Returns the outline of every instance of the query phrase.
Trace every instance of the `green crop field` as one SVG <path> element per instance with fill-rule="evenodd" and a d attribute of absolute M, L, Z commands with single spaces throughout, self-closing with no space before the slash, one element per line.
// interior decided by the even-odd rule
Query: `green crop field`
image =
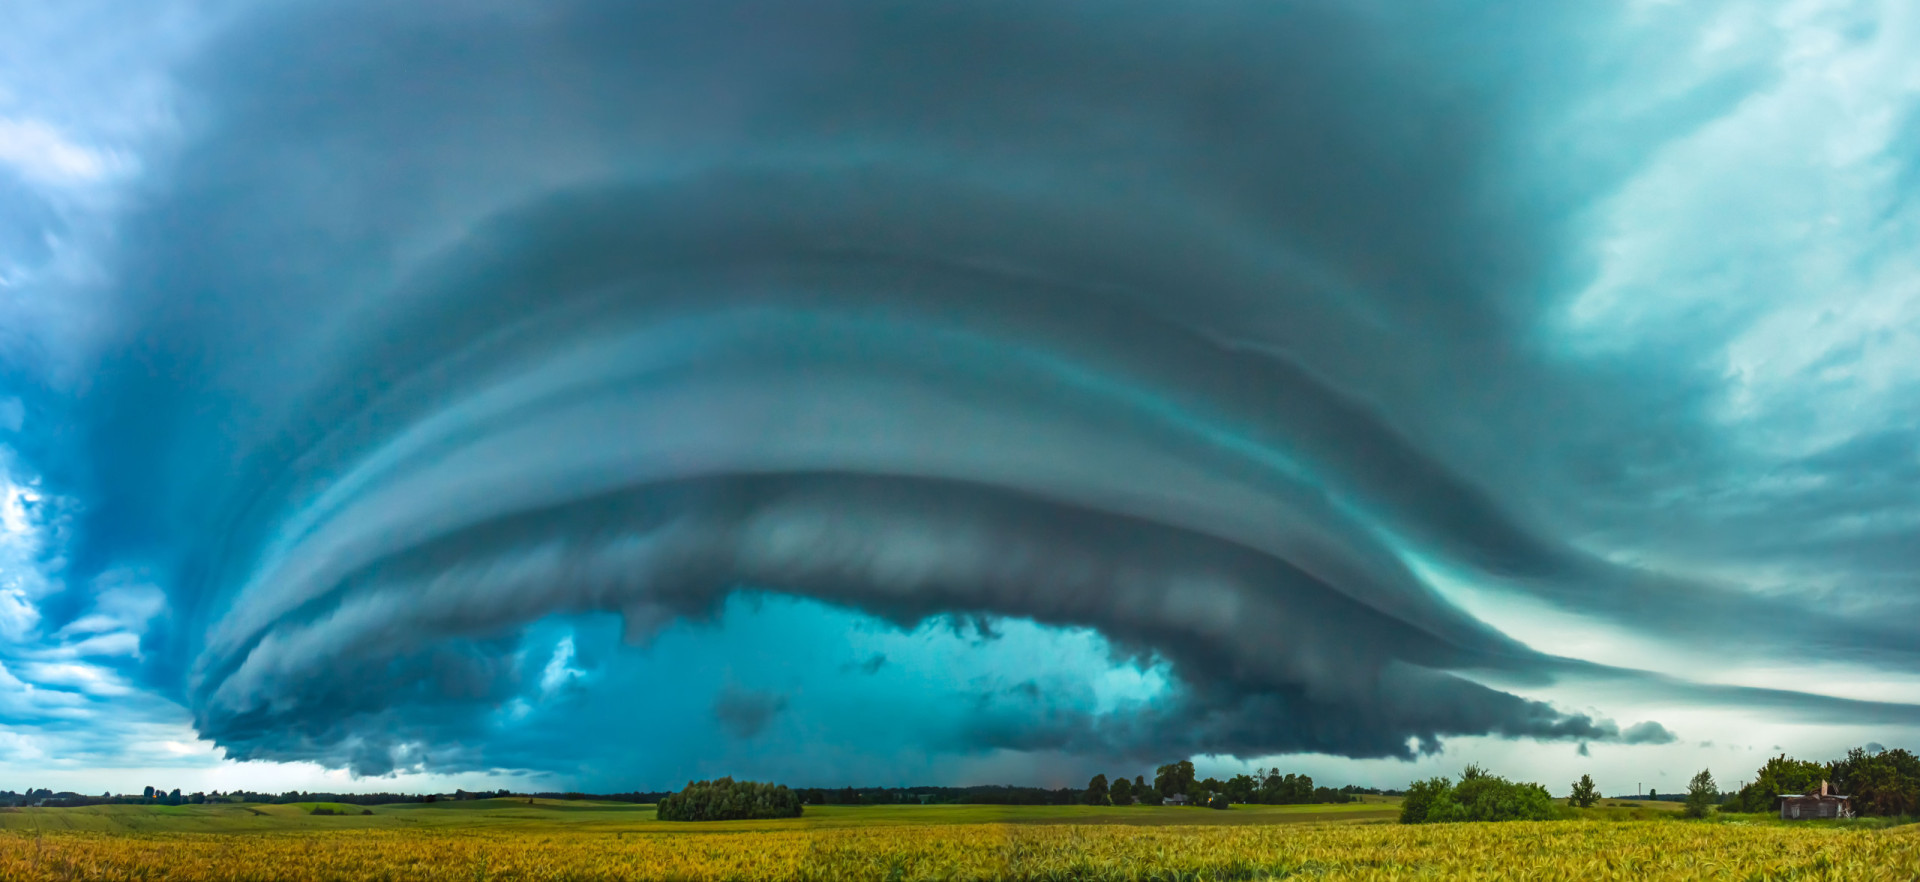
<path fill-rule="evenodd" d="M 1610 800 L 1565 821 L 1403 826 L 1392 822 L 1397 808 L 1389 799 L 1339 806 L 1244 806 L 1221 812 L 1202 808 L 937 806 L 809 807 L 802 818 L 777 821 L 682 823 L 657 821 L 650 805 L 503 799 L 363 808 L 330 804 L 87 807 L 0 809 L 0 879 L 13 880 L 560 880 L 612 879 L 839 880 L 1567 879 L 1920 879 L 1920 828 L 1834 822 L 1786 824 L 1760 817 L 1704 822 L 1679 821 L 1670 805 Z M 314 807 L 347 814 L 315 815 Z"/>

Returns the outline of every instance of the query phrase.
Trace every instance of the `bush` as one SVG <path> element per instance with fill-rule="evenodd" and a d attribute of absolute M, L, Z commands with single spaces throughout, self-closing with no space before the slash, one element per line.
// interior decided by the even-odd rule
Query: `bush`
<path fill-rule="evenodd" d="M 753 782 L 736 782 L 728 776 L 714 781 L 689 782 L 683 790 L 665 797 L 657 806 L 657 819 L 672 821 L 696 821 L 792 818 L 801 816 L 802 806 L 799 796 L 785 786 Z"/>
<path fill-rule="evenodd" d="M 1487 773 L 1476 766 L 1469 766 L 1456 786 L 1448 778 L 1439 777 L 1411 784 L 1402 804 L 1401 822 L 1407 824 L 1470 821 L 1549 820 L 1558 817 L 1553 800 L 1544 787 L 1534 783 L 1514 782 Z"/>
<path fill-rule="evenodd" d="M 1441 818 L 1429 818 L 1435 806 L 1450 803 L 1453 799 L 1453 789 L 1451 780 L 1443 776 L 1411 783 L 1403 799 L 1400 821 L 1404 824 L 1415 824 L 1441 820 Z M 1448 813 L 1443 807 L 1442 814 Z"/>

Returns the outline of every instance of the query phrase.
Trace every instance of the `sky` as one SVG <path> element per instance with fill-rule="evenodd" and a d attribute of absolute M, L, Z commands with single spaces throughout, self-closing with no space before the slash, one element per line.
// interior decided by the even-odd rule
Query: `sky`
<path fill-rule="evenodd" d="M 1327 783 L 1391 787 L 1476 762 L 1560 792 L 1585 772 L 1610 794 L 1679 787 L 1701 767 L 1736 785 L 1773 753 L 1827 760 L 1858 744 L 1915 745 L 1920 719 L 1920 201 L 1920 10 L 1905 2 L 1475 3 L 980 0 L 967 4 L 708 2 L 27 2 L 0 0 L 0 788 L 253 790 L 660 789 L 723 774 L 810 786 L 1011 783 L 1066 787 L 1191 756 L 1204 776 L 1278 765 Z"/>

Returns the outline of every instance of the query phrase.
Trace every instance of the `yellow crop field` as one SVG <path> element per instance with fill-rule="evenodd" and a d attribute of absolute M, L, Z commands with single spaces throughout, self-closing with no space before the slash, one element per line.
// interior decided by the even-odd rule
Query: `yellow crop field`
<path fill-rule="evenodd" d="M 1564 821 L 1537 823 L 1433 825 L 1300 825 L 1249 827 L 1024 825 L 974 824 L 738 832 L 596 832 L 432 829 L 219 833 L 0 832 L 0 877 L 9 880 L 575 880 L 620 879 L 753 880 L 929 880 L 1483 879 L 1594 880 L 1707 879 L 1920 880 L 1920 828 L 1879 830 L 1763 825 Z"/>

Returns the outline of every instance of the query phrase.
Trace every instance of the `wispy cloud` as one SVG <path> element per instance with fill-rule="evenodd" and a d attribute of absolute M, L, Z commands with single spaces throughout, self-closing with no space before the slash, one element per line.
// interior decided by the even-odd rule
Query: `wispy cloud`
<path fill-rule="evenodd" d="M 84 146 L 70 140 L 50 124 L 40 120 L 0 117 L 0 165 L 6 165 L 27 179 L 42 183 L 60 184 L 98 181 L 124 168 L 126 162 L 111 152 Z"/>

